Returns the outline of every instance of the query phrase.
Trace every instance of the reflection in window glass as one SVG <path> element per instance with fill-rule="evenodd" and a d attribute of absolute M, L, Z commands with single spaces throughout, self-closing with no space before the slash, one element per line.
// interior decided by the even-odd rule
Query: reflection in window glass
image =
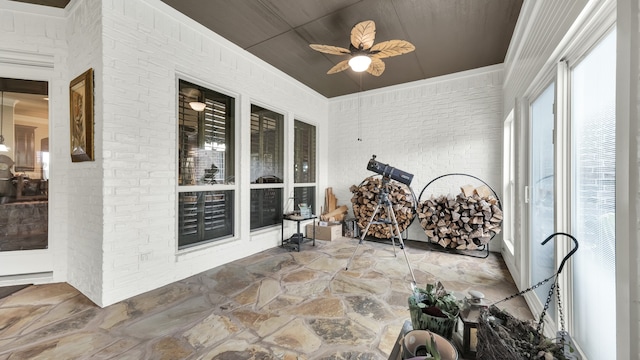
<path fill-rule="evenodd" d="M 315 186 L 310 186 L 306 187 L 296 187 L 294 190 L 294 204 L 295 204 L 294 208 L 298 211 L 298 205 L 302 203 L 302 204 L 306 204 L 313 209 L 315 209 Z"/>
<path fill-rule="evenodd" d="M 179 193 L 179 247 L 184 247 L 208 240 L 231 236 L 233 233 L 233 190 L 225 191 L 211 191 L 183 192 Z"/>
<path fill-rule="evenodd" d="M 312 183 L 316 181 L 316 127 L 297 120 L 295 120 L 294 127 L 294 183 Z"/>
<path fill-rule="evenodd" d="M 0 78 L 0 134 L 1 140 L 0 156 L 0 252 L 12 251 L 40 250 L 49 248 L 48 239 L 48 227 L 49 155 L 48 150 L 49 126 L 48 83 L 44 81 L 27 80 L 7 78 Z"/>
<path fill-rule="evenodd" d="M 259 189 L 251 189 L 251 230 L 273 225 L 280 224 L 282 215 L 283 201 L 283 188 L 263 188 Z"/>
<path fill-rule="evenodd" d="M 284 162 L 284 115 L 275 112 L 252 104 L 251 109 L 251 172 L 250 176 L 252 184 L 273 184 L 269 189 L 263 185 L 252 185 L 251 194 L 251 230 L 265 227 L 280 224 L 282 214 L 284 183 L 283 185 Z"/>
<path fill-rule="evenodd" d="M 229 96 L 180 80 L 179 105 L 179 185 L 233 184 L 235 180 L 234 165 L 234 99 Z M 202 110 L 198 109 L 198 105 L 203 106 Z"/>
<path fill-rule="evenodd" d="M 180 80 L 178 99 L 178 177 L 179 191 L 178 247 L 183 248 L 204 242 L 222 239 L 233 235 L 234 225 L 234 190 L 227 190 L 235 181 L 234 106 L 235 100 L 231 97 L 185 81 Z M 189 191 L 189 186 L 199 186 L 198 191 Z M 227 185 L 223 190 L 218 187 Z"/>
<path fill-rule="evenodd" d="M 555 273 L 555 253 L 553 243 L 541 244 L 546 237 L 554 233 L 555 225 L 554 218 L 555 214 L 554 207 L 555 202 L 554 185 L 554 147 L 552 134 L 554 127 L 554 119 L 553 108 L 555 92 L 555 83 L 551 83 L 545 90 L 531 105 L 531 186 L 530 190 L 531 214 L 530 226 L 531 250 L 531 286 Z M 551 284 L 547 283 L 534 290 L 540 302 L 544 304 Z M 555 320 L 555 303 L 551 302 L 547 314 Z"/>
<path fill-rule="evenodd" d="M 573 225 L 572 230 L 580 245 L 577 255 L 573 257 L 573 293 L 574 329 L 572 334 L 577 340 L 589 359 L 616 358 L 616 350 L 615 227 L 615 186 L 616 172 L 615 168 L 616 38 L 614 31 L 602 40 L 572 71 L 572 97 L 571 101 L 572 127 L 574 131 L 572 154 Z"/>
<path fill-rule="evenodd" d="M 263 108 L 252 104 L 251 109 L 251 183 L 283 183 L 284 161 L 284 133 L 283 129 L 284 115 Z"/>

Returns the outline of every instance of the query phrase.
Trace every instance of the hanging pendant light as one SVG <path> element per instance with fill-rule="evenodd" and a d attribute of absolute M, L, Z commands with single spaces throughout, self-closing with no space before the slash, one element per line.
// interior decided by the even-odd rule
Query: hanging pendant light
<path fill-rule="evenodd" d="M 206 107 L 206 104 L 202 102 L 198 101 L 193 101 L 195 102 L 189 102 L 190 107 L 194 110 L 199 112 L 203 111 Z"/>
<path fill-rule="evenodd" d="M 7 152 L 11 149 L 6 145 L 4 143 L 3 128 L 4 124 L 3 120 L 4 116 L 4 94 L 1 90 L 0 93 L 0 152 Z"/>

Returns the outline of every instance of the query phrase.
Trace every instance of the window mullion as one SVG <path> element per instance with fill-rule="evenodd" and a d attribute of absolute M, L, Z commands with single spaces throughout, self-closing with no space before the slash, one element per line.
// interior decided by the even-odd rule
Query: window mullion
<path fill-rule="evenodd" d="M 558 63 L 557 70 L 554 139 L 555 149 L 555 192 L 556 196 L 555 213 L 555 231 L 560 232 L 571 233 L 571 140 L 570 107 L 570 70 L 566 59 Z M 566 265 L 559 277 L 560 292 L 563 313 L 568 332 L 571 332 L 572 308 L 566 305 L 571 303 L 572 284 L 571 267 Z M 564 256 L 570 251 L 572 244 L 569 238 L 563 236 L 554 238 L 556 253 L 556 270 Z M 556 314 L 556 319 L 560 319 L 559 314 Z"/>

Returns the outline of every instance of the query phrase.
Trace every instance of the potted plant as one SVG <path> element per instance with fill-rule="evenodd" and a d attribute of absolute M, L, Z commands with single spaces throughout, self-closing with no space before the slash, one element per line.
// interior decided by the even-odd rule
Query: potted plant
<path fill-rule="evenodd" d="M 458 354 L 452 343 L 443 337 L 428 330 L 412 330 L 404 336 L 403 343 L 404 358 L 412 360 L 458 360 Z"/>
<path fill-rule="evenodd" d="M 460 311 L 460 303 L 453 295 L 446 291 L 442 283 L 438 281 L 434 284 L 429 284 L 423 289 L 416 287 L 412 295 L 409 296 L 408 301 L 413 329 L 428 330 L 440 335 L 448 339 L 452 338 L 453 332 L 457 321 L 457 317 Z"/>

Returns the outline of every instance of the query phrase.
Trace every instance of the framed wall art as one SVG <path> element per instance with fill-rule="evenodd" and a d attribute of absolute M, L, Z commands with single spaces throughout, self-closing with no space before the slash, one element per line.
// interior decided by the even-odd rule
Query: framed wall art
<path fill-rule="evenodd" d="M 93 69 L 90 69 L 85 72 L 71 81 L 70 86 L 70 146 L 72 162 L 93 161 L 94 157 L 93 124 L 94 124 L 93 103 Z"/>

